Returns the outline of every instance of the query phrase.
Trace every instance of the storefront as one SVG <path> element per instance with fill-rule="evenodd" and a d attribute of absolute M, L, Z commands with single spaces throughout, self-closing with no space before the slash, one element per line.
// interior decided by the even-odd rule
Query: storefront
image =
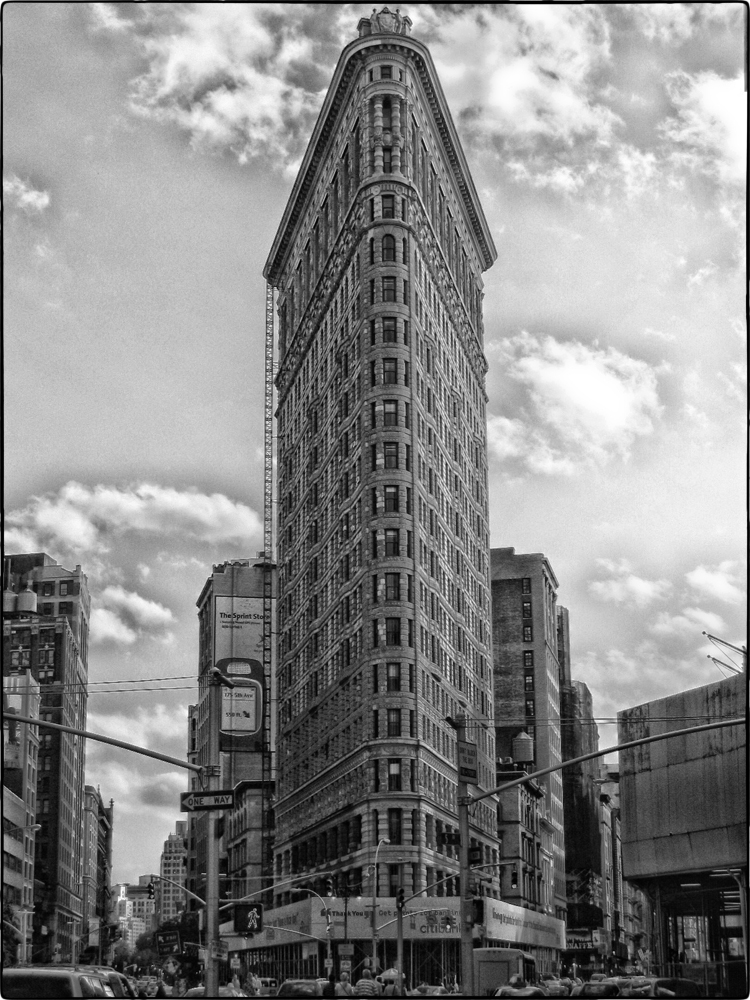
<path fill-rule="evenodd" d="M 313 898 L 265 911 L 263 931 L 246 938 L 232 934 L 232 924 L 222 926 L 222 935 L 229 943 L 229 959 L 240 958 L 240 976 L 245 976 L 252 969 L 260 976 L 273 976 L 280 982 L 286 978 L 324 976 L 330 968 L 337 974 L 345 970 L 355 981 L 364 968 L 371 966 L 373 950 L 372 901 L 335 899 L 323 901 Z M 423 980 L 431 984 L 452 983 L 460 978 L 459 897 L 421 897 L 408 902 L 403 919 L 404 967 L 407 983 L 416 984 Z M 490 898 L 485 900 L 485 924 L 475 928 L 475 945 L 523 948 L 537 959 L 539 972 L 557 971 L 565 939 L 563 921 Z M 377 900 L 376 919 L 378 931 L 377 968 L 381 970 L 395 966 L 397 955 L 397 911 L 393 897 Z"/>

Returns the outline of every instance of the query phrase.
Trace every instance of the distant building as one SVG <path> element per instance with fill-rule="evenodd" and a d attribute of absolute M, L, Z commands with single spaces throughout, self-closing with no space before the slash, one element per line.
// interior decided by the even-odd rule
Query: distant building
<path fill-rule="evenodd" d="M 106 929 L 111 900 L 111 886 L 114 804 L 111 799 L 109 806 L 105 806 L 99 789 L 87 784 L 85 790 L 82 887 L 83 901 L 83 912 L 81 958 L 87 953 L 85 957 L 92 961 L 106 961 L 109 941 Z"/>
<path fill-rule="evenodd" d="M 199 626 L 199 704 L 189 707 L 188 760 L 202 764 L 208 763 L 208 714 L 211 667 L 227 663 L 242 676 L 260 678 L 265 705 L 260 718 L 261 696 L 254 702 L 241 701 L 242 691 L 224 688 L 221 693 L 225 723 L 221 737 L 221 787 L 235 789 L 235 809 L 225 814 L 221 852 L 225 885 L 221 889 L 239 899 L 262 886 L 262 877 L 272 878 L 273 813 L 271 807 L 274 784 L 275 713 L 270 710 L 275 697 L 275 650 L 272 642 L 269 646 L 270 660 L 265 664 L 263 627 L 265 599 L 271 600 L 270 615 L 275 615 L 275 587 L 276 569 L 261 552 L 256 560 L 236 560 L 215 565 L 197 601 Z M 187 889 L 205 899 L 208 822 L 207 813 L 188 813 Z M 195 775 L 190 780 L 191 791 L 201 787 Z M 197 903 L 188 897 L 187 908 L 194 909 Z"/>
<path fill-rule="evenodd" d="M 509 547 L 491 549 L 492 634 L 496 755 L 499 762 L 512 760 L 530 772 L 562 763 L 560 713 L 560 673 L 556 600 L 558 583 L 548 559 L 542 554 L 521 554 Z M 552 901 L 555 916 L 563 920 L 566 914 L 565 845 L 562 773 L 556 770 L 539 782 L 545 791 L 546 817 L 552 828 L 552 860 L 553 872 Z"/>
<path fill-rule="evenodd" d="M 86 728 L 88 629 L 90 600 L 86 578 L 79 565 L 72 571 L 65 569 L 44 553 L 11 555 L 4 557 L 3 630 L 3 677 L 17 677 L 29 670 L 41 689 L 40 721 L 50 721 L 81 729 Z M 40 727 L 37 773 L 36 820 L 40 825 L 35 844 L 35 882 L 33 948 L 35 961 L 76 960 L 83 926 L 83 900 L 82 896 L 85 741 L 71 734 Z"/>
<path fill-rule="evenodd" d="M 175 831 L 167 836 L 161 857 L 159 874 L 163 877 L 155 882 L 156 911 L 157 925 L 177 919 L 186 908 L 187 897 L 183 888 L 186 883 L 187 839 L 188 824 L 186 820 L 176 821 Z"/>
<path fill-rule="evenodd" d="M 623 875 L 645 892 L 654 911 L 654 937 L 650 960 L 659 974 L 677 974 L 698 980 L 707 996 L 746 996 L 748 836 L 747 822 L 746 723 L 644 745 L 620 753 L 620 786 Z M 627 742 L 713 720 L 747 718 L 747 673 L 736 676 L 618 712 L 618 743 Z"/>

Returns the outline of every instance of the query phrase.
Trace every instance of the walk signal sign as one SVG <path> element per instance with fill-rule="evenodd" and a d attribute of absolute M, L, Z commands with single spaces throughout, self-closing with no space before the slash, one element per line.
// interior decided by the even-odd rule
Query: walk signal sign
<path fill-rule="evenodd" d="M 234 929 L 235 933 L 244 934 L 253 934 L 263 930 L 263 904 L 259 903 L 252 903 L 250 904 L 236 904 L 234 907 Z"/>

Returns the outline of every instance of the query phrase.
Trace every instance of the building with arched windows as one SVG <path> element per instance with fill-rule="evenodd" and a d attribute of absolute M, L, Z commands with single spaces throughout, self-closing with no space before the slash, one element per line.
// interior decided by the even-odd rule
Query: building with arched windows
<path fill-rule="evenodd" d="M 427 47 L 411 35 L 411 19 L 385 8 L 364 19 L 339 61 L 263 272 L 278 297 L 278 756 L 273 904 L 287 912 L 295 879 L 323 891 L 332 876 L 342 927 L 334 933 L 353 937 L 355 917 L 343 900 L 370 899 L 366 911 L 358 904 L 359 937 L 350 958 L 353 973 L 371 951 L 372 898 L 381 912 L 391 911 L 398 888 L 435 911 L 424 934 L 415 927 L 414 938 L 435 943 L 439 922 L 456 914 L 459 900 L 457 832 L 456 733 L 446 718 L 467 715 L 467 738 L 477 745 L 480 788 L 489 790 L 495 781 L 490 614 L 488 496 L 481 274 L 492 266 L 497 253 Z M 458 930 L 454 923 L 438 959 L 432 943 L 410 952 L 414 975 L 449 975 L 457 960 Z M 490 865 L 497 857 L 495 803 L 488 798 L 472 812 L 472 845 Z M 290 945 L 290 972 L 318 971 L 318 946 L 300 939 Z M 389 928 L 383 931 L 377 964 L 393 965 L 396 944 Z M 485 891 L 497 895 L 498 881 L 490 875 Z"/>

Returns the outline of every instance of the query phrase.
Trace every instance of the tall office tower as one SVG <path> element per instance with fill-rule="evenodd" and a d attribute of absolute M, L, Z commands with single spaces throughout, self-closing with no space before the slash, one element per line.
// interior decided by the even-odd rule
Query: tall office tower
<path fill-rule="evenodd" d="M 83 952 L 80 957 L 100 962 L 106 959 L 109 942 L 107 928 L 108 916 L 111 905 L 111 887 L 114 805 L 113 799 L 106 807 L 99 788 L 86 784 L 84 797 L 83 870 L 82 878 L 83 916 L 81 939 Z"/>
<path fill-rule="evenodd" d="M 3 674 L 8 677 L 29 669 L 41 688 L 40 721 L 49 721 L 85 730 L 86 726 L 88 630 L 90 603 L 87 581 L 79 565 L 73 572 L 65 569 L 44 553 L 5 556 L 4 563 L 3 628 Z M 35 892 L 33 930 L 33 949 L 35 960 L 76 959 L 82 927 L 82 861 L 84 794 L 85 742 L 72 734 L 40 727 L 36 811 L 36 822 L 40 824 L 35 847 Z"/>
<path fill-rule="evenodd" d="M 175 832 L 168 834 L 161 857 L 159 873 L 165 881 L 158 881 L 156 885 L 156 901 L 157 923 L 159 925 L 168 920 L 176 920 L 186 908 L 186 895 L 182 888 L 186 883 L 187 835 L 187 820 L 176 821 Z"/>
<path fill-rule="evenodd" d="M 378 862 L 377 894 L 392 897 L 400 883 L 407 892 L 456 893 L 457 847 L 445 845 L 445 833 L 457 828 L 456 735 L 445 717 L 468 715 L 467 738 L 478 745 L 479 787 L 494 788 L 490 628 L 488 496 L 481 276 L 497 255 L 432 59 L 424 44 L 410 36 L 411 20 L 385 9 L 359 21 L 357 37 L 343 49 L 263 273 L 278 295 L 278 410 L 279 714 L 276 879 L 336 870 L 340 887 L 362 885 L 364 869 Z M 496 854 L 495 806 L 485 799 L 472 813 L 472 841 L 490 862 Z"/>
<path fill-rule="evenodd" d="M 491 550 L 493 654 L 495 682 L 495 729 L 498 760 L 512 758 L 532 771 L 561 763 L 560 682 L 556 604 L 557 580 L 547 558 L 541 554 L 516 554 L 513 547 Z M 564 919 L 566 907 L 564 816 L 561 771 L 556 771 L 540 780 L 545 787 L 548 819 L 553 829 L 554 915 Z"/>
<path fill-rule="evenodd" d="M 208 763 L 209 741 L 209 691 L 213 666 L 239 679 L 237 688 L 222 688 L 221 787 L 235 791 L 235 809 L 226 813 L 222 843 L 223 871 L 233 896 L 238 899 L 261 887 L 263 878 L 272 876 L 273 817 L 275 718 L 270 706 L 275 702 L 274 650 L 270 649 L 267 664 L 264 652 L 264 616 L 275 613 L 275 566 L 260 552 L 255 562 L 245 559 L 215 565 L 198 599 L 199 641 L 199 704 L 189 708 L 188 760 L 201 764 Z M 188 819 L 187 888 L 204 899 L 209 824 L 207 813 L 190 813 Z M 191 777 L 190 790 L 201 788 L 198 778 Z"/>

